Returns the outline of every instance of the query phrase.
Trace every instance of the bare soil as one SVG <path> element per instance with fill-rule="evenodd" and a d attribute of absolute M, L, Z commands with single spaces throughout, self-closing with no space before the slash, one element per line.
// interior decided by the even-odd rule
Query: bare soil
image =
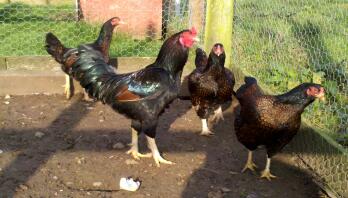
<path fill-rule="evenodd" d="M 323 196 L 319 188 L 308 174 L 297 166 L 297 158 L 285 152 L 276 156 L 272 162 L 271 171 L 279 177 L 271 181 L 259 179 L 259 173 L 265 166 L 265 153 L 262 149 L 255 152 L 255 162 L 259 167 L 257 173 L 248 172 L 240 173 L 247 156 L 247 151 L 236 139 L 233 128 L 234 103 L 224 113 L 226 119 L 214 125 L 213 130 L 217 135 L 210 137 L 203 137 L 199 135 L 201 124 L 189 101 L 175 101 L 161 117 L 157 131 L 157 144 L 166 159 L 176 162 L 176 165 L 163 165 L 156 167 L 152 158 L 143 159 L 136 161 L 126 154 L 130 140 L 130 120 L 114 112 L 111 108 L 100 103 L 83 102 L 80 96 L 76 96 L 70 101 L 65 100 L 63 95 L 35 95 L 31 96 L 18 96 L 7 99 L 0 97 L 0 197 L 77 197 L 133 197 L 137 198 L 148 197 L 179 197 L 196 198 L 209 197 L 254 198 L 265 197 L 314 198 Z M 120 178 L 128 176 L 138 177 L 142 182 L 140 189 L 136 192 L 121 191 L 118 187 Z M 140 151 L 148 152 L 143 136 L 140 140 Z M 127 147 L 119 149 L 112 148 L 115 143 L 121 143 Z"/>

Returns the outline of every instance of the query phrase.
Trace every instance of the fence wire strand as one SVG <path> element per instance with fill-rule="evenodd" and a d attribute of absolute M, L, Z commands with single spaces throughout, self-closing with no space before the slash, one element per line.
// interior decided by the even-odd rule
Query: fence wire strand
<path fill-rule="evenodd" d="M 235 5 L 234 16 L 232 60 L 234 66 L 256 77 L 271 90 L 276 93 L 282 93 L 303 82 L 313 82 L 322 84 L 326 88 L 327 96 L 327 103 L 316 102 L 307 109 L 304 116 L 312 126 L 323 130 L 324 138 L 308 133 L 300 133 L 294 141 L 292 147 L 301 157 L 304 161 L 328 186 L 337 196 L 348 197 L 348 163 L 347 152 L 340 146 L 331 146 L 337 143 L 328 144 L 331 139 L 343 146 L 348 146 L 348 12 L 348 0 L 341 0 L 234 0 Z M 9 0 L 0 2 L 0 57 L 17 56 L 35 56 L 48 55 L 43 47 L 45 33 L 52 32 L 68 47 L 75 47 L 82 43 L 88 43 L 94 41 L 99 32 L 101 24 L 107 19 L 117 15 L 128 24 L 116 31 L 110 50 L 111 56 L 122 57 L 151 57 L 156 56 L 163 41 L 166 37 L 176 32 L 194 25 L 198 26 L 202 41 L 204 37 L 205 1 L 193 0 L 153 0 L 161 6 L 131 5 L 135 8 L 129 11 L 130 5 L 125 1 L 118 1 L 118 6 L 106 7 L 102 5 L 82 4 L 94 1 L 56 0 L 24 0 L 13 3 Z M 145 24 L 144 19 L 153 23 Z"/>
<path fill-rule="evenodd" d="M 328 135 L 332 139 L 344 146 L 348 146 L 348 64 L 348 10 L 348 1 L 302 0 L 266 0 L 262 1 L 246 0 L 235 0 L 235 8 L 233 42 L 233 66 L 240 68 L 245 72 L 257 77 L 262 83 L 275 93 L 281 93 L 291 89 L 303 82 L 312 82 L 322 84 L 326 89 L 327 103 L 316 102 L 306 109 L 304 116 L 311 125 L 324 131 L 324 136 Z M 304 133 L 297 135 L 292 148 L 300 152 L 299 154 L 308 166 L 321 177 L 338 196 L 348 197 L 348 158 L 344 149 L 337 153 L 325 138 Z"/>

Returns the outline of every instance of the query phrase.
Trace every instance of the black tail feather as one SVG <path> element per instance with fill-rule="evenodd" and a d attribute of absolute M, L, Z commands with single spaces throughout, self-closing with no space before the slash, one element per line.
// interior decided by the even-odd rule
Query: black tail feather
<path fill-rule="evenodd" d="M 248 76 L 247 75 L 244 79 L 245 84 L 248 84 L 246 85 L 257 83 L 257 81 L 254 77 Z"/>
<path fill-rule="evenodd" d="M 46 34 L 46 44 L 45 46 L 46 50 L 57 62 L 62 64 L 63 62 L 63 56 L 65 52 L 69 50 L 69 49 L 64 46 L 60 41 L 53 33 L 50 32 Z"/>

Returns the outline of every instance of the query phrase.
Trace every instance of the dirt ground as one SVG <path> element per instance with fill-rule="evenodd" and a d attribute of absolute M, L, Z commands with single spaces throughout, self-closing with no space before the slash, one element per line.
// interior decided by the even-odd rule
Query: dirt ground
<path fill-rule="evenodd" d="M 191 106 L 189 101 L 175 101 L 161 117 L 157 131 L 157 144 L 166 159 L 176 162 L 176 165 L 163 165 L 156 167 L 152 158 L 143 159 L 136 161 L 126 154 L 130 140 L 130 121 L 117 113 L 113 112 L 111 108 L 100 103 L 89 103 L 81 101 L 81 96 L 76 96 L 70 101 L 65 100 L 64 95 L 34 95 L 32 96 L 18 96 L 7 99 L 0 97 L 0 197 L 75 197 L 129 197 L 133 198 L 152 197 L 168 197 L 201 198 L 205 197 L 258 198 L 264 197 L 315 198 L 324 196 L 308 174 L 296 166 L 298 159 L 285 152 L 278 155 L 274 158 L 271 169 L 278 178 L 270 182 L 258 178 L 259 173 L 240 173 L 247 156 L 246 149 L 237 142 L 233 129 L 233 105 L 224 112 L 225 120 L 214 125 L 213 129 L 217 134 L 212 137 L 204 137 L 197 135 L 200 130 L 200 122 Z M 137 192 L 118 191 L 119 179 L 128 176 L 138 177 L 143 183 Z M 259 171 L 265 166 L 265 152 L 261 149 L 255 153 L 255 162 L 259 167 Z M 144 152 L 148 151 L 144 138 L 140 139 L 140 151 Z M 112 148 L 115 143 L 122 143 L 126 148 Z"/>

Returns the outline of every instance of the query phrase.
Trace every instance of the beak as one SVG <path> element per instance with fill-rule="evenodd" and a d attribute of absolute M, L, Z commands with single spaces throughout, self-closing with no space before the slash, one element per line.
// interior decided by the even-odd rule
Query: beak
<path fill-rule="evenodd" d="M 323 91 L 316 96 L 320 101 L 325 102 L 326 100 L 324 91 Z"/>
<path fill-rule="evenodd" d="M 123 25 L 127 24 L 127 23 L 121 20 L 120 22 L 119 20 L 119 25 Z"/>
<path fill-rule="evenodd" d="M 193 41 L 198 42 L 201 40 L 197 37 L 195 37 L 194 36 Z"/>

